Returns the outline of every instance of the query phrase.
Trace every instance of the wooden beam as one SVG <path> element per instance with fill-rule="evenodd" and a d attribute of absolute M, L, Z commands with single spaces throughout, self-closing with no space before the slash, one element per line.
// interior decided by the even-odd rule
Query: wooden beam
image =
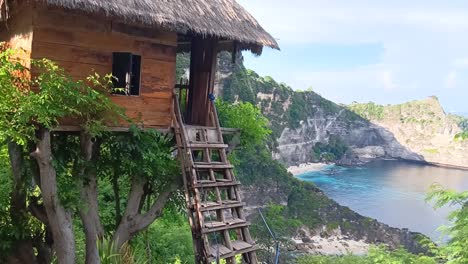
<path fill-rule="evenodd" d="M 52 130 L 52 131 L 59 132 L 78 132 L 83 130 L 81 127 L 77 126 L 58 126 L 58 127 Z M 139 127 L 146 130 L 147 129 L 154 129 L 158 131 L 159 132 L 166 134 L 173 133 L 173 132 L 172 128 L 166 128 L 148 127 Z M 129 127 L 108 127 L 105 131 L 112 132 L 127 132 L 129 131 Z"/>
<path fill-rule="evenodd" d="M 189 89 L 189 100 L 187 116 L 187 124 L 205 125 L 209 125 L 209 117 L 210 105 L 208 97 L 208 94 L 213 92 L 216 71 L 217 57 L 217 40 L 212 38 L 195 37 L 192 39 Z"/>

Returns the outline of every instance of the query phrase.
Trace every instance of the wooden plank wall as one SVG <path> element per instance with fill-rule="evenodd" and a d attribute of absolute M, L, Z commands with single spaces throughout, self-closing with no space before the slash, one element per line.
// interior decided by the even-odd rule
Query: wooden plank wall
<path fill-rule="evenodd" d="M 10 48 L 17 50 L 16 56 L 23 64 L 25 66 L 29 68 L 30 66 L 30 60 L 32 47 L 33 33 L 33 28 L 32 17 L 33 11 L 32 7 L 22 4 L 18 12 L 15 13 L 13 17 L 6 22 L 0 22 L 0 42 L 7 42 Z"/>
<path fill-rule="evenodd" d="M 131 96 L 113 95 L 111 100 L 126 108 L 128 116 L 146 127 L 167 128 L 171 125 L 172 95 L 175 78 L 177 35 L 173 33 L 147 29 L 136 28 L 113 21 L 96 18 L 81 14 L 48 9 L 39 6 L 35 11 L 33 16 L 34 36 L 32 44 L 32 57 L 36 59 L 47 58 L 55 61 L 69 72 L 73 78 L 82 79 L 95 71 L 101 75 L 112 73 L 112 52 L 129 52 L 142 56 L 141 84 L 140 96 Z"/>

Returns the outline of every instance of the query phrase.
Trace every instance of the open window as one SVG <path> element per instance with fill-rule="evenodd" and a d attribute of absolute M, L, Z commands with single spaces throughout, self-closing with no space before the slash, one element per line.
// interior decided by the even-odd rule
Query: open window
<path fill-rule="evenodd" d="M 127 95 L 131 95 L 135 96 L 140 95 L 140 86 L 141 64 L 141 56 L 130 53 L 124 52 L 114 52 L 113 55 L 113 60 L 112 73 L 114 77 L 115 77 L 113 81 L 114 89 L 113 94 Z"/>

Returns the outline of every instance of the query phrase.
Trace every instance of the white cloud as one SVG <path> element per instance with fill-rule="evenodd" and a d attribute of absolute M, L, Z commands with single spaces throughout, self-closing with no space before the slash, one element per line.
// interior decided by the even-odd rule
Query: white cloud
<path fill-rule="evenodd" d="M 467 67 L 468 65 L 468 58 L 464 57 L 466 58 L 457 58 L 453 61 L 453 65 L 456 67 Z"/>
<path fill-rule="evenodd" d="M 313 86 L 317 89 L 322 89 L 324 96 L 332 98 L 342 97 L 339 90 L 351 88 L 365 94 L 349 94 L 348 99 L 354 100 L 363 97 L 367 94 L 372 95 L 377 90 L 386 96 L 377 96 L 382 103 L 397 100 L 409 100 L 430 95 L 438 95 L 445 105 L 464 111 L 468 111 L 468 105 L 460 98 L 468 98 L 468 79 L 452 71 L 456 68 L 468 66 L 468 2 L 459 0 L 447 1 L 416 0 L 412 1 L 400 0 L 387 1 L 363 0 L 344 1 L 332 0 L 325 1 L 313 0 L 240 0 L 239 2 L 247 8 L 273 36 L 279 39 L 280 46 L 292 48 L 296 45 L 317 43 L 326 44 L 339 44 L 380 43 L 384 48 L 384 53 L 378 65 L 370 65 L 364 70 L 358 67 L 346 71 L 328 72 L 299 68 L 288 63 L 281 71 L 269 73 L 275 78 L 292 85 L 299 84 L 303 87 Z M 336 80 L 345 77 L 346 83 Z M 450 93 L 444 88 L 451 87 Z M 313 83 L 305 83 L 305 79 Z"/>
<path fill-rule="evenodd" d="M 396 85 L 394 84 L 392 72 L 387 70 L 385 71 L 383 71 L 382 74 L 383 88 L 387 91 L 391 91 L 395 89 L 396 87 Z"/>
<path fill-rule="evenodd" d="M 457 77 L 457 72 L 455 71 L 451 71 L 447 76 L 445 82 L 445 88 L 452 88 L 456 85 Z"/>

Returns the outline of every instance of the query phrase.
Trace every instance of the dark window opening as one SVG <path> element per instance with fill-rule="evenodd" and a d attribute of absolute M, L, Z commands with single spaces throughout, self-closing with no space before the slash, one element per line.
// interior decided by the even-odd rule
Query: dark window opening
<path fill-rule="evenodd" d="M 140 95 L 140 86 L 141 64 L 141 56 L 130 53 L 120 52 L 113 53 L 113 58 L 112 75 L 114 76 L 113 83 L 114 89 L 112 94 L 131 95 Z"/>

